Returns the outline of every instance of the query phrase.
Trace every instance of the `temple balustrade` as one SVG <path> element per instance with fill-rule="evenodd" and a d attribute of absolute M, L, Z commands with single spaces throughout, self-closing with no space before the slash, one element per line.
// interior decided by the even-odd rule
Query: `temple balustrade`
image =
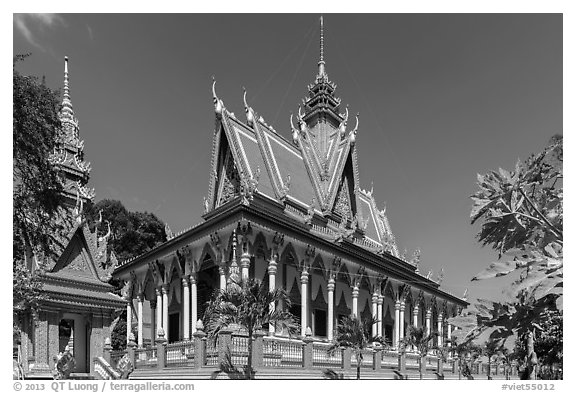
<path fill-rule="evenodd" d="M 220 370 L 222 364 L 240 371 L 247 365 L 249 349 L 248 343 L 249 337 L 241 330 L 223 330 L 217 337 L 209 338 L 199 327 L 191 340 L 171 343 L 167 344 L 162 336 L 154 346 L 139 349 L 136 342 L 131 341 L 126 351 L 111 351 L 109 347 L 105 348 L 105 357 L 98 362 L 103 375 L 112 375 L 107 362 L 117 366 L 119 356 L 127 353 L 135 369 L 143 372 L 186 367 L 190 370 Z M 259 330 L 252 339 L 252 364 L 255 371 L 278 368 L 321 372 L 327 369 L 352 374 L 356 368 L 356 355 L 351 348 L 341 348 L 331 349 L 332 343 L 312 339 L 309 335 L 303 338 L 271 336 Z M 415 378 L 420 370 L 420 357 L 418 353 L 408 351 L 403 353 L 376 344 L 362 350 L 362 361 L 361 368 L 366 371 L 386 373 L 397 372 L 405 378 Z M 443 360 L 430 353 L 422 359 L 424 365 L 422 372 L 430 377 L 441 376 L 453 378 L 463 377 L 458 358 L 449 357 Z M 487 375 L 488 365 L 477 360 L 467 363 L 473 376 Z M 504 374 L 504 364 L 491 363 L 492 375 Z"/>

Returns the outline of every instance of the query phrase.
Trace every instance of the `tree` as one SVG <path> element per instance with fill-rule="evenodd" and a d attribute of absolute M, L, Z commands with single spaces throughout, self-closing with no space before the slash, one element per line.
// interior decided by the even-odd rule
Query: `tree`
<path fill-rule="evenodd" d="M 498 341 L 490 339 L 485 342 L 482 348 L 482 354 L 487 357 L 488 362 L 487 375 L 487 379 L 492 380 L 491 372 L 491 368 L 493 361 L 497 361 L 501 352 L 500 346 Z"/>
<path fill-rule="evenodd" d="M 417 327 L 410 325 L 407 330 L 406 334 L 403 340 L 404 346 L 414 346 L 419 355 L 419 376 L 421 380 L 423 377 L 422 368 L 429 351 L 430 347 L 430 343 L 434 338 L 438 336 L 438 332 L 432 332 L 428 334 L 425 327 Z"/>
<path fill-rule="evenodd" d="M 562 310 L 563 305 L 563 153 L 562 136 L 557 135 L 552 138 L 543 152 L 533 155 L 523 162 L 518 161 L 512 172 L 501 169 L 478 176 L 478 190 L 472 197 L 474 204 L 471 213 L 471 223 L 482 222 L 478 238 L 483 245 L 491 245 L 498 253 L 499 259 L 471 280 L 482 280 L 517 273 L 519 278 L 512 284 L 503 301 L 497 302 L 479 298 L 474 316 L 458 317 L 451 320 L 456 326 L 466 328 L 469 333 L 466 339 L 471 340 L 483 333 L 498 341 L 498 345 L 511 348 L 516 336 L 534 335 L 534 329 L 541 329 L 538 323 L 547 309 Z"/>
<path fill-rule="evenodd" d="M 239 282 L 233 277 L 225 290 L 216 290 L 208 304 L 203 317 L 203 323 L 209 339 L 215 339 L 221 331 L 227 328 L 231 328 L 245 331 L 248 337 L 248 360 L 243 374 L 246 379 L 254 379 L 254 371 L 252 367 L 252 349 L 254 334 L 266 324 L 274 324 L 278 328 L 287 330 L 288 334 L 293 334 L 297 329 L 294 317 L 288 310 L 292 306 L 288 293 L 280 287 L 270 292 L 267 281 L 262 281 L 252 278 L 245 281 Z M 283 303 L 285 308 L 271 307 L 271 305 L 277 305 Z M 228 367 L 229 370 L 232 366 L 230 360 Z"/>
<path fill-rule="evenodd" d="M 43 267 L 44 260 L 52 257 L 60 251 L 62 246 L 60 240 L 67 229 L 61 195 L 62 185 L 60 181 L 58 169 L 50 162 L 51 153 L 60 146 L 60 135 L 61 123 L 58 116 L 60 106 L 58 94 L 41 83 L 33 76 L 23 76 L 16 69 L 16 64 L 25 59 L 28 55 L 17 55 L 13 60 L 13 311 L 15 331 L 18 331 L 19 319 L 28 312 L 36 313 L 41 296 L 41 283 L 35 270 Z"/>
<path fill-rule="evenodd" d="M 471 366 L 474 362 L 480 355 L 482 352 L 482 347 L 468 340 L 459 343 L 457 338 L 452 338 L 451 342 L 459 361 L 458 369 L 459 373 L 459 379 L 461 379 L 461 375 L 465 376 L 468 379 L 474 379 L 471 374 Z"/>
<path fill-rule="evenodd" d="M 86 212 L 86 219 L 91 230 L 98 226 L 103 231 L 107 230 L 105 224 L 109 225 L 111 235 L 107 243 L 108 252 L 113 251 L 117 258 L 121 261 L 140 255 L 152 249 L 166 240 L 165 224 L 152 213 L 132 212 L 128 211 L 120 201 L 105 199 L 90 206 Z M 118 317 L 118 322 L 111 333 L 112 347 L 116 349 L 126 349 L 126 340 L 125 309 Z M 116 292 L 120 293 L 123 283 L 111 279 L 110 284 L 115 286 Z"/>
<path fill-rule="evenodd" d="M 547 310 L 544 314 L 539 323 L 541 329 L 534 338 L 534 351 L 537 356 L 541 379 L 553 379 L 555 371 L 561 369 L 563 365 L 563 317 L 560 312 L 552 310 Z M 528 354 L 526 346 L 526 340 L 522 337 L 515 341 L 514 356 L 522 365 L 524 369 L 526 365 L 525 360 Z"/>
<path fill-rule="evenodd" d="M 126 209 L 120 201 L 114 200 L 104 199 L 93 205 L 86 213 L 87 219 L 92 229 L 97 225 L 101 225 L 106 222 L 110 224 L 112 235 L 108 242 L 109 251 L 113 251 L 119 260 L 123 260 L 140 255 L 152 249 L 159 244 L 166 241 L 165 224 L 152 213 L 144 212 L 131 212 Z"/>
<path fill-rule="evenodd" d="M 371 346 L 374 342 L 385 345 L 382 337 L 375 337 L 371 335 L 372 326 L 378 321 L 371 317 L 364 320 L 354 316 L 344 316 L 337 325 L 337 330 L 333 345 L 329 348 L 328 352 L 333 353 L 337 350 L 350 348 L 356 360 L 356 368 L 357 370 L 356 379 L 360 379 L 360 372 L 363 359 L 363 352 Z"/>

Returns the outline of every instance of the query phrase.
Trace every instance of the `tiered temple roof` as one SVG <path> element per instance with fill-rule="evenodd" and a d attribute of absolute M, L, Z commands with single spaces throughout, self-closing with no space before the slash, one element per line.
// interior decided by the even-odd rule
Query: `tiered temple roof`
<path fill-rule="evenodd" d="M 244 91 L 245 123 L 226 109 L 222 100 L 218 97 L 213 82 L 213 96 L 217 120 L 213 144 L 209 195 L 205 202 L 205 213 L 216 209 L 242 193 L 255 191 L 273 200 L 286 204 L 286 214 L 298 220 L 309 223 L 316 235 L 339 241 L 345 237 L 377 253 L 385 252 L 399 257 L 397 246 L 384 210 L 379 210 L 372 192 L 360 189 L 356 143 L 359 122 L 357 114 L 354 130 L 347 130 L 349 114 L 348 107 L 341 113 L 341 100 L 335 96 L 336 85 L 330 81 L 326 72 L 323 54 L 323 29 L 321 29 L 321 46 L 318 73 L 313 83 L 308 86 L 308 95 L 303 101 L 304 110 L 298 107 L 297 126 L 293 125 L 293 115 L 290 119 L 292 140 L 288 140 L 267 123 L 248 103 Z"/>

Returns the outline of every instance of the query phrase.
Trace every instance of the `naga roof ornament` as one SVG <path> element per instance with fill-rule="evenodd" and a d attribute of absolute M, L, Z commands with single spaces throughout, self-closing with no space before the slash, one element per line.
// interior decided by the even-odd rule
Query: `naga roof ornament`
<path fill-rule="evenodd" d="M 340 135 L 342 139 L 345 137 L 347 123 L 349 115 L 348 106 L 348 104 L 345 109 L 346 111 L 344 115 L 343 114 L 343 119 L 339 127 L 340 131 Z"/>
<path fill-rule="evenodd" d="M 222 112 L 224 108 L 223 101 L 217 97 L 216 91 L 215 89 L 216 81 L 214 76 L 212 76 L 213 83 L 212 84 L 212 88 L 213 100 L 215 108 L 215 112 L 217 117 L 220 118 L 222 114 Z"/>
<path fill-rule="evenodd" d="M 254 120 L 254 113 L 252 109 L 247 103 L 246 98 L 247 92 L 245 88 L 243 86 L 243 98 L 245 109 L 247 121 L 248 126 L 253 126 Z"/>
<path fill-rule="evenodd" d="M 356 118 L 356 124 L 354 129 L 350 132 L 349 136 L 350 142 L 351 144 L 355 144 L 357 132 L 359 124 L 359 113 L 357 113 Z"/>

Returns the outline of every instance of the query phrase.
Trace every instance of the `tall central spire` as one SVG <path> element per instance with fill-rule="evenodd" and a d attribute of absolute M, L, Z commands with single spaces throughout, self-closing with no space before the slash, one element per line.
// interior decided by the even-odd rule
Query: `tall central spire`
<path fill-rule="evenodd" d="M 323 16 L 321 16 L 320 19 L 320 60 L 318 64 L 319 66 L 319 76 L 325 76 L 325 72 L 324 51 L 324 33 Z"/>
<path fill-rule="evenodd" d="M 62 113 L 71 117 L 72 118 L 74 117 L 74 113 L 70 95 L 69 85 L 68 62 L 68 58 L 66 55 L 64 58 L 65 62 L 64 67 L 64 81 L 63 92 L 62 109 Z"/>

